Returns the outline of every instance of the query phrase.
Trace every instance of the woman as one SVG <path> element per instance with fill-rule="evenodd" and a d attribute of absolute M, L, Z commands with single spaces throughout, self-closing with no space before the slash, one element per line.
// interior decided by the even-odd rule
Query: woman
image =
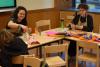
<path fill-rule="evenodd" d="M 27 25 L 27 19 L 26 21 L 27 15 L 27 11 L 24 7 L 20 6 L 16 8 L 11 18 L 11 19 L 7 24 L 7 29 L 10 29 L 15 33 L 19 32 L 19 30 L 22 30 L 22 32 L 26 32 L 28 28 Z"/>
<path fill-rule="evenodd" d="M 76 28 L 76 30 L 80 30 L 88 32 L 92 32 L 93 30 L 93 20 L 92 16 L 87 13 L 88 9 L 89 9 L 88 5 L 84 4 L 80 4 L 78 7 L 79 11 L 80 12 L 76 13 L 74 19 L 73 19 L 71 24 L 71 28 L 75 30 Z M 68 52 L 70 57 L 75 57 L 76 55 L 76 41 L 70 40 L 70 45 L 68 50 L 70 50 Z"/>
<path fill-rule="evenodd" d="M 82 31 L 92 32 L 93 30 L 93 20 L 92 16 L 87 13 L 88 9 L 89 9 L 88 5 L 84 4 L 80 4 L 78 7 L 79 11 L 78 14 L 77 12 L 73 20 L 72 21 L 71 28 L 73 29 L 84 30 Z"/>
<path fill-rule="evenodd" d="M 28 51 L 27 46 L 23 40 L 17 37 L 13 37 L 15 36 L 8 30 L 6 29 L 2 29 L 4 30 L 0 31 L 0 65 L 4 67 L 12 67 L 12 65 L 11 60 L 13 56 L 24 55 L 24 54 L 28 54 Z"/>

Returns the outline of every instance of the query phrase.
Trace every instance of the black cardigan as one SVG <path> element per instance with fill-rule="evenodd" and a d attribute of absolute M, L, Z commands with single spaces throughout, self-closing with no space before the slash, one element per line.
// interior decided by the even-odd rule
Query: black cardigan
<path fill-rule="evenodd" d="M 93 20 L 92 16 L 88 14 L 87 17 L 87 26 L 83 26 L 83 30 L 82 28 L 83 31 L 92 32 L 93 30 Z M 79 17 L 81 22 L 86 22 L 86 17 L 80 17 L 80 15 L 75 15 L 74 19 L 72 21 L 73 24 L 77 25 L 79 20 Z"/>

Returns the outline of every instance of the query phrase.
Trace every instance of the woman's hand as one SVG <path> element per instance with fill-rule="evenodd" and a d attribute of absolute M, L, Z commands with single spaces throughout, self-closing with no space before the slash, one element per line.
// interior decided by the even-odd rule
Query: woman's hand
<path fill-rule="evenodd" d="M 76 29 L 81 30 L 83 29 L 83 25 L 79 26 L 80 25 L 76 25 Z"/>
<path fill-rule="evenodd" d="M 76 29 L 76 25 L 71 23 L 71 27 L 73 31 L 74 30 Z"/>
<path fill-rule="evenodd" d="M 30 35 L 32 32 L 32 28 L 28 28 L 28 31 L 27 31 Z"/>
<path fill-rule="evenodd" d="M 23 30 L 23 32 L 27 32 L 28 28 L 28 27 L 24 25 L 20 25 Z"/>

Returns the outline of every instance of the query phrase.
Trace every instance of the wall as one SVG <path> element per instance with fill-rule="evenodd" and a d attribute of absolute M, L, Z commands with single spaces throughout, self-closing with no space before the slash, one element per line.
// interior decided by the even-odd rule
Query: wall
<path fill-rule="evenodd" d="M 4 12 L 0 13 L 0 30 L 5 27 L 6 27 L 6 25 L 10 18 L 11 12 Z"/>
<path fill-rule="evenodd" d="M 54 0 L 55 2 L 54 3 L 54 7 L 61 10 L 64 9 L 72 7 L 72 0 Z"/>
<path fill-rule="evenodd" d="M 27 8 L 29 10 L 35 10 L 39 9 L 52 8 L 54 7 L 54 0 L 17 0 L 17 6 L 23 6 Z"/>
<path fill-rule="evenodd" d="M 28 16 L 28 24 L 30 28 L 31 26 L 34 32 L 35 24 L 35 22 L 42 19 L 50 19 L 51 20 L 51 24 L 52 28 L 55 28 L 59 26 L 59 20 L 60 22 L 59 13 L 60 15 L 59 11 L 53 8 L 51 9 L 47 9 L 39 10 L 35 10 L 29 11 Z"/>

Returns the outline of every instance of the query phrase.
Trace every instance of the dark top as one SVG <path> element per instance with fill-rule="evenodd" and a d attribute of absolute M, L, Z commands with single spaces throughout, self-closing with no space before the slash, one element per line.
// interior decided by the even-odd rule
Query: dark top
<path fill-rule="evenodd" d="M 0 48 L 0 62 L 1 66 L 6 67 L 12 67 L 12 65 L 11 61 L 13 56 L 24 55 L 24 54 L 28 54 L 28 51 L 27 46 L 23 40 L 17 37 L 18 38 L 16 38 L 12 41 L 9 43 L 6 44 L 8 45 L 3 47 L 5 48 Z"/>
<path fill-rule="evenodd" d="M 75 15 L 74 19 L 72 21 L 73 24 L 77 25 L 79 20 L 82 22 L 80 23 L 82 23 L 86 22 L 87 24 L 85 27 L 84 25 L 82 30 L 84 31 L 91 32 L 92 32 L 93 28 L 93 19 L 91 15 L 87 15 L 86 17 L 82 17 L 79 15 Z M 87 16 L 87 21 L 86 19 Z"/>
<path fill-rule="evenodd" d="M 12 16 L 11 21 L 15 22 L 13 23 L 21 24 L 27 26 L 27 21 L 25 20 L 21 20 L 23 21 L 19 22 L 14 18 Z M 23 32 L 23 29 L 20 27 L 17 28 L 19 29 L 15 32 L 12 31 L 12 33 L 16 36 L 21 36 Z M 8 28 L 8 23 L 7 22 L 6 28 L 9 29 L 11 28 L 9 26 Z"/>
<path fill-rule="evenodd" d="M 15 22 L 13 23 L 21 24 L 27 26 L 27 21 L 25 20 L 21 20 L 23 21 L 19 22 L 14 18 L 12 16 L 11 21 Z M 9 29 L 8 24 L 7 22 L 6 28 Z"/>

